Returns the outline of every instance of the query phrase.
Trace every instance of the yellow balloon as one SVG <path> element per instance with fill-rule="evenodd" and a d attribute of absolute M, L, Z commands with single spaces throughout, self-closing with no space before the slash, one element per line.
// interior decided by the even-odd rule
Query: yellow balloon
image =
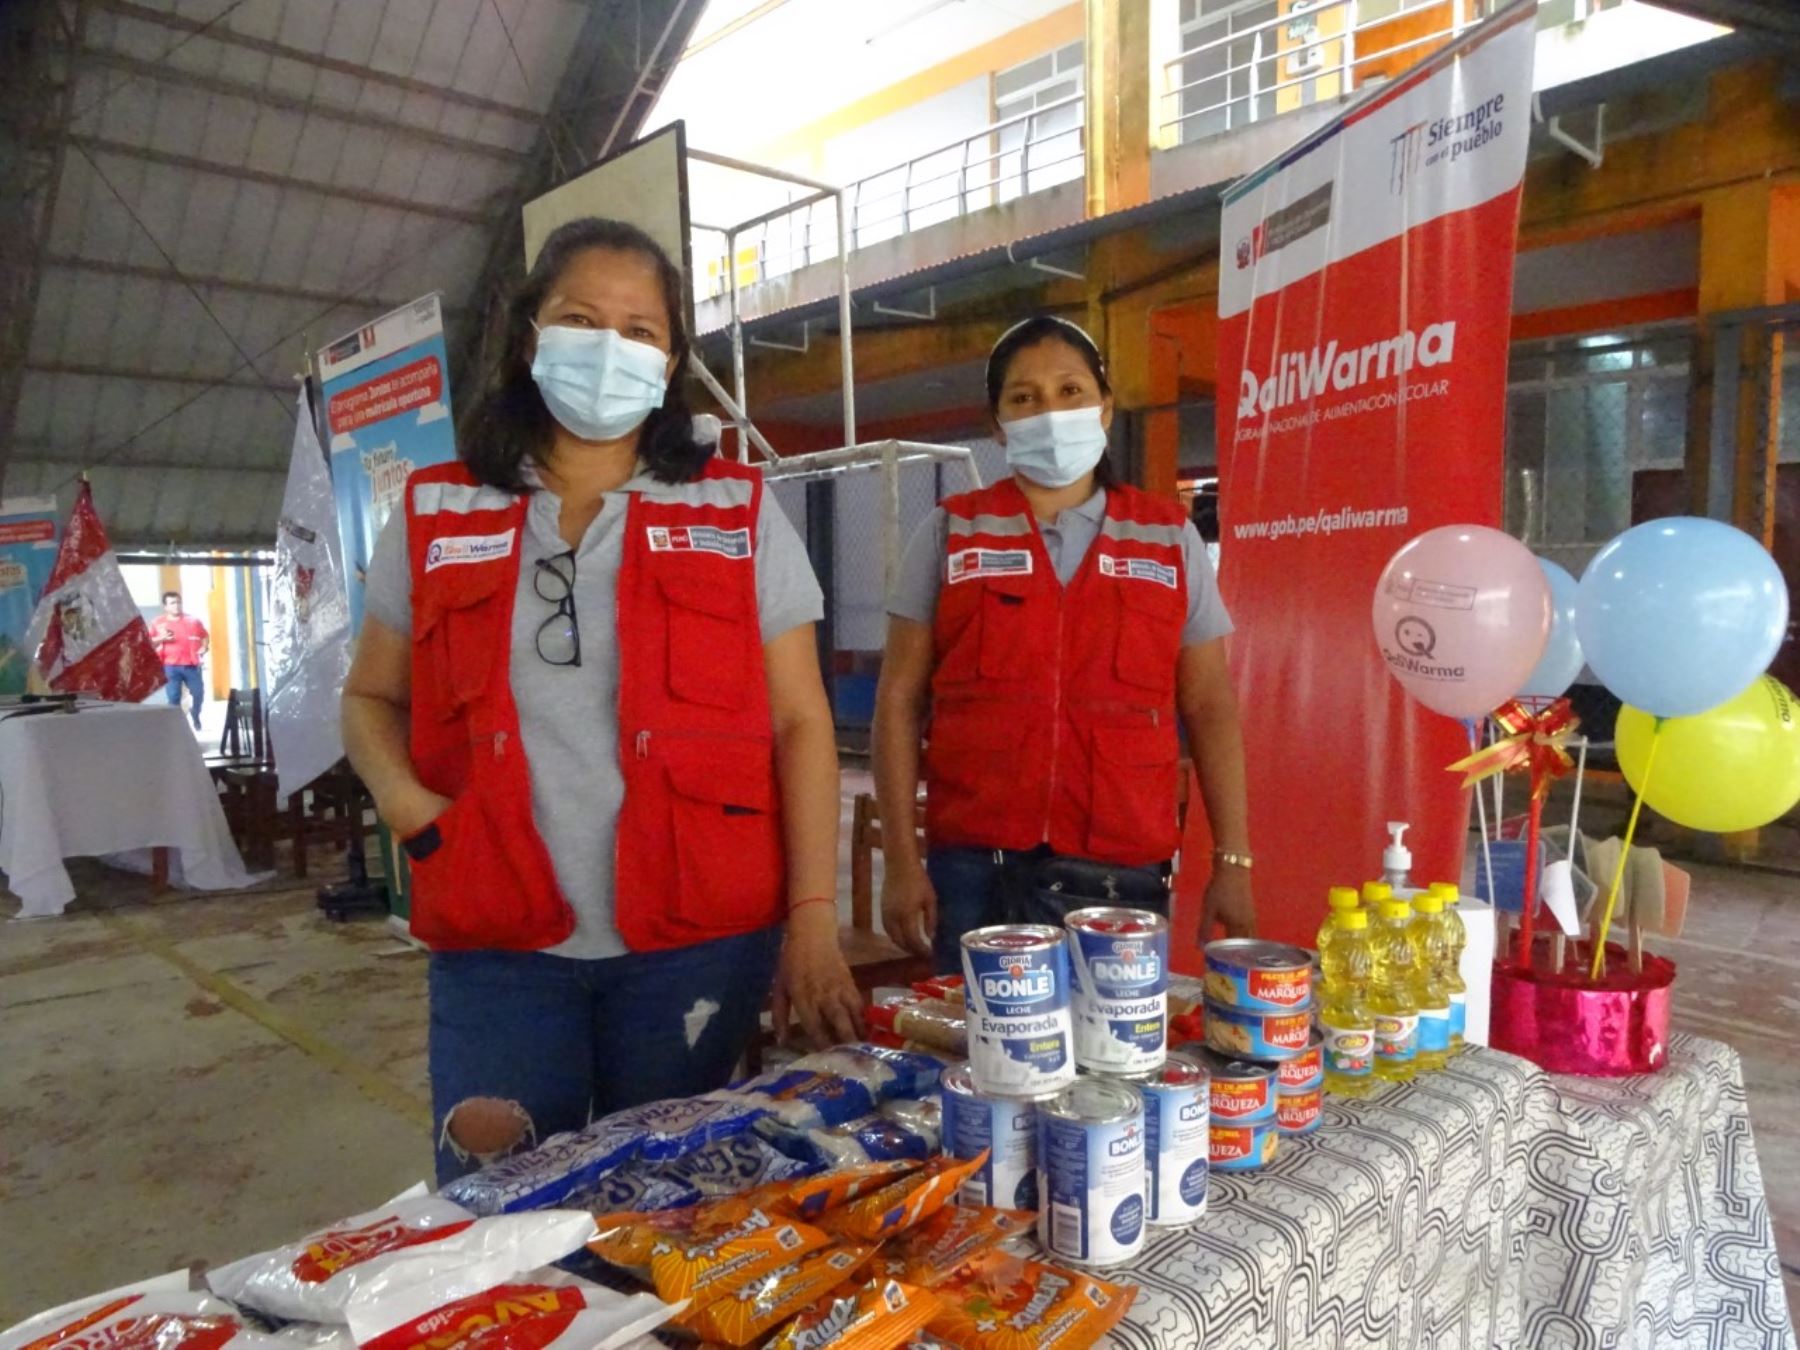
<path fill-rule="evenodd" d="M 1778 819 L 1800 802 L 1800 706 L 1793 692 L 1766 674 L 1736 697 L 1705 713 L 1665 719 L 1647 786 L 1644 778 L 1656 721 L 1653 715 L 1629 706 L 1621 708 L 1615 734 L 1618 759 L 1629 786 L 1643 792 L 1645 804 L 1668 820 L 1698 830 L 1723 833 L 1754 829 Z"/>

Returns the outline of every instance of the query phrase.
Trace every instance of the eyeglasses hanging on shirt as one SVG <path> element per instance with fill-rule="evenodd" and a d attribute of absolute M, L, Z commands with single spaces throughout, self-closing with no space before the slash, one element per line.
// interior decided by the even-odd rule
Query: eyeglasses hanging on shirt
<path fill-rule="evenodd" d="M 556 609 L 538 627 L 535 642 L 538 656 L 551 666 L 581 666 L 579 629 L 573 594 L 576 565 L 576 554 L 572 549 L 551 558 L 537 560 L 533 580 L 538 597 L 554 604 Z M 566 562 L 567 574 L 561 566 Z"/>

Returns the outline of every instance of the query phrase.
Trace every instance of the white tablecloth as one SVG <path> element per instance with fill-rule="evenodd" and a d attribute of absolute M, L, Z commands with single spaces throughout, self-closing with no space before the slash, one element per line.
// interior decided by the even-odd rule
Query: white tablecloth
<path fill-rule="evenodd" d="M 231 836 L 199 746 L 182 710 L 164 705 L 86 704 L 74 713 L 0 714 L 0 870 L 23 903 L 19 917 L 58 916 L 76 894 L 63 859 L 78 856 L 127 855 L 161 845 L 170 848 L 170 882 L 203 891 L 242 888 L 259 879 L 247 873 Z"/>

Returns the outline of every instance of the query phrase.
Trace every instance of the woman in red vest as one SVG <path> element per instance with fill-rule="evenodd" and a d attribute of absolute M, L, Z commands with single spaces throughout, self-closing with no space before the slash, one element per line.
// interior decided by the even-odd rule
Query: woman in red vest
<path fill-rule="evenodd" d="M 1232 936 L 1253 932 L 1243 744 L 1223 646 L 1230 627 L 1204 547 L 1181 505 L 1119 483 L 1104 454 L 1114 403 L 1101 356 L 1086 332 L 1060 318 L 1038 317 L 1011 328 L 991 353 L 985 374 L 989 409 L 1012 475 L 991 487 L 946 499 L 910 541 L 893 596 L 874 725 L 875 777 L 884 820 L 910 820 L 923 766 L 928 857 L 921 859 L 912 830 L 891 827 L 884 836 L 883 922 L 893 941 L 934 959 L 940 972 L 960 969 L 960 939 L 969 929 L 1004 922 L 1060 922 L 1067 910 L 1101 902 L 1168 911 L 1171 861 L 1178 847 L 1178 726 L 1186 730 L 1215 844 L 1202 921 L 1203 939 L 1218 922 Z"/>
<path fill-rule="evenodd" d="M 791 1010 L 813 1037 L 855 1035 L 860 1001 L 838 946 L 835 895 L 839 801 L 835 738 L 812 638 L 823 600 L 796 535 L 752 468 L 723 462 L 695 439 L 684 393 L 689 355 L 679 274 L 657 243 L 630 225 L 584 218 L 553 232 L 507 308 L 494 366 L 458 436 L 460 461 L 414 472 L 368 566 L 365 620 L 342 703 L 346 749 L 412 861 L 412 932 L 431 948 L 429 1052 L 441 1182 L 515 1147 L 633 1104 L 721 1087 L 750 1039 L 773 981 L 778 1027 Z"/>

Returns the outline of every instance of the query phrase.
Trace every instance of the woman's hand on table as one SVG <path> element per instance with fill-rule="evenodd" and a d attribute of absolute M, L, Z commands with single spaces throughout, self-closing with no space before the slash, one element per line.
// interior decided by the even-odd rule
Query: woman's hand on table
<path fill-rule="evenodd" d="M 797 1020 L 807 1039 L 820 1045 L 855 1040 L 861 1036 L 863 999 L 839 944 L 836 903 L 805 903 L 796 907 L 788 918 L 773 995 L 773 1023 L 778 1040 L 786 1041 L 792 1022 Z"/>

